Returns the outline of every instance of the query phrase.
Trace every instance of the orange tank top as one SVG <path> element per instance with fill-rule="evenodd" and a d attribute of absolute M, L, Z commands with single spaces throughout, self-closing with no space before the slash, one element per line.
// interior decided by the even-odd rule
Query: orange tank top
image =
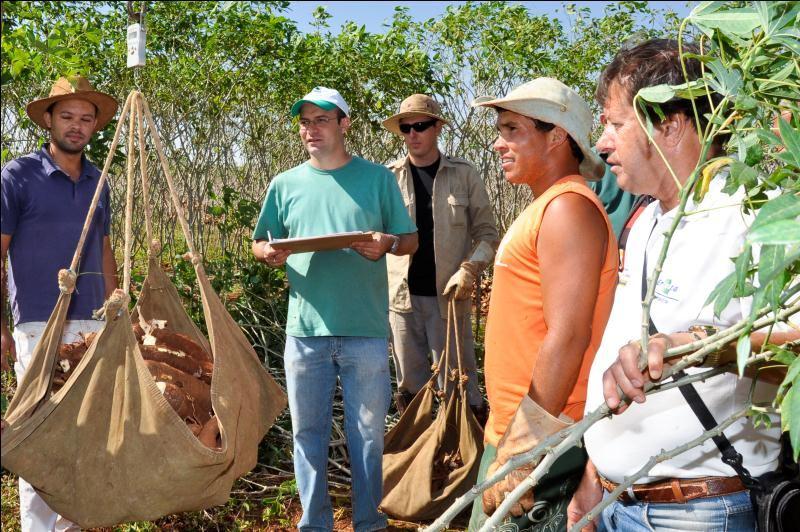
<path fill-rule="evenodd" d="M 533 201 L 514 222 L 505 235 L 497 251 L 485 339 L 485 373 L 486 387 L 491 410 L 485 433 L 485 440 L 496 447 L 524 396 L 528 392 L 539 351 L 547 330 L 544 318 L 539 258 L 536 247 L 537 237 L 545 210 L 553 199 L 564 193 L 576 193 L 585 197 L 595 205 L 602 214 L 607 227 L 608 240 L 592 322 L 592 334 L 589 346 L 583 356 L 578 378 L 562 413 L 575 420 L 583 417 L 589 371 L 603 334 L 612 306 L 617 278 L 618 256 L 616 238 L 604 208 L 594 192 L 588 188 L 580 175 L 563 177 Z"/>

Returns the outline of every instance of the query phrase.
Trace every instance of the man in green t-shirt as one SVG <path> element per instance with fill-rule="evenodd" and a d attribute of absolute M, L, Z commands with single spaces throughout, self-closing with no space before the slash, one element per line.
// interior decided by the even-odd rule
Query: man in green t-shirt
<path fill-rule="evenodd" d="M 255 257 L 273 267 L 286 266 L 290 287 L 284 359 L 294 440 L 294 468 L 304 516 L 297 525 L 300 530 L 333 530 L 333 514 L 327 487 L 327 464 L 332 418 L 333 399 L 338 378 L 342 386 L 346 436 L 352 472 L 353 520 L 355 532 L 379 530 L 387 526 L 386 517 L 377 510 L 382 498 L 382 464 L 384 424 L 391 394 L 388 358 L 388 286 L 385 254 L 404 255 L 413 253 L 418 247 L 416 229 L 406 210 L 395 177 L 385 167 L 348 154 L 343 137 L 350 125 L 349 107 L 336 90 L 318 86 L 291 107 L 291 116 L 299 116 L 300 136 L 310 160 L 275 177 L 270 184 L 254 233 L 252 249 Z M 272 248 L 271 239 L 319 236 L 350 231 L 371 231 L 373 240 L 353 243 L 348 249 L 302 253 Z"/>

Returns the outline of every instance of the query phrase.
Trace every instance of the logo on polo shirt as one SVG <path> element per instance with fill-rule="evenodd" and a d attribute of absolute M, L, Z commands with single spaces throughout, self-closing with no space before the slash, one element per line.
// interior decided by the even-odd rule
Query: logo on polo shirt
<path fill-rule="evenodd" d="M 659 278 L 655 290 L 655 296 L 662 300 L 674 301 L 678 301 L 677 294 L 679 288 L 673 281 L 672 279 L 665 279 Z"/>

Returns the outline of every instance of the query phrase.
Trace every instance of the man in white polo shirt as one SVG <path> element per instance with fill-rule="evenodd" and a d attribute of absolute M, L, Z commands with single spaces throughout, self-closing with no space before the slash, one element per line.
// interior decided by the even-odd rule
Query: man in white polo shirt
<path fill-rule="evenodd" d="M 621 187 L 629 192 L 653 196 L 656 200 L 643 211 L 630 232 L 623 269 L 609 322 L 589 376 L 586 411 L 593 411 L 605 401 L 618 414 L 622 412 L 616 386 L 635 401 L 626 412 L 596 423 L 584 436 L 590 462 L 569 509 L 571 525 L 602 499 L 602 487 L 609 491 L 643 466 L 649 458 L 697 437 L 705 430 L 678 388 L 645 397 L 642 388 L 646 381 L 661 378 L 664 349 L 705 336 L 709 331 L 687 332 L 693 325 L 726 328 L 750 314 L 750 299 L 733 299 L 718 318 L 704 301 L 717 284 L 735 268 L 730 258 L 740 254 L 749 222 L 741 207 L 742 191 L 731 196 L 721 191 L 726 181 L 720 174 L 712 180 L 708 191 L 699 203 L 689 199 L 686 216 L 675 231 L 657 285 L 650 312 L 653 325 L 649 369 L 642 373 L 636 369 L 639 345 L 628 341 L 641 335 L 643 285 L 656 264 L 667 231 L 676 216 L 680 193 L 671 173 L 639 125 L 631 99 L 642 87 L 685 82 L 676 40 L 652 40 L 619 52 L 600 77 L 596 98 L 603 107 L 604 132 L 596 146 L 606 154 Z M 647 475 L 602 512 L 602 522 L 609 529 L 753 530 L 754 516 L 749 495 L 736 472 L 723 462 L 715 442 L 710 441 L 654 466 Z M 653 137 L 680 182 L 685 183 L 697 164 L 701 152 L 691 102 L 678 99 L 661 105 L 666 119 L 654 118 Z M 755 428 L 749 419 L 741 419 L 724 431 L 752 475 L 757 476 L 778 468 L 780 426 Z M 727 372 L 693 385 L 717 421 L 722 421 L 744 405 L 753 381 Z M 697 60 L 684 58 L 690 80 L 701 76 L 701 66 Z M 772 385 L 758 381 L 755 399 L 774 396 Z M 700 118 L 708 111 L 708 99 L 696 99 Z M 772 343 L 784 342 L 790 335 L 780 333 L 772 335 Z M 715 146 L 708 158 L 721 155 L 720 146 Z M 684 44 L 684 51 L 699 53 L 696 47 Z M 764 335 L 753 333 L 753 341 L 763 341 Z"/>

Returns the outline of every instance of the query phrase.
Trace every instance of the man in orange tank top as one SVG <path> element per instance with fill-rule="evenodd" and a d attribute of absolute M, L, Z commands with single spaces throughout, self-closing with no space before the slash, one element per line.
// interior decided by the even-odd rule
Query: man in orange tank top
<path fill-rule="evenodd" d="M 480 99 L 473 104 L 496 109 L 498 136 L 493 148 L 499 153 L 505 177 L 513 185 L 528 185 L 535 199 L 511 225 L 497 252 L 486 334 L 485 378 L 491 413 L 486 428 L 486 449 L 479 474 L 479 482 L 515 455 L 533 449 L 539 442 L 582 416 L 588 373 L 611 308 L 617 275 L 617 246 L 612 226 L 599 199 L 587 186 L 585 180 L 602 178 L 604 162 L 590 149 L 589 134 L 593 119 L 588 105 L 577 93 L 553 78 L 538 78 L 517 88 L 501 99 Z M 520 530 L 565 529 L 566 507 L 581 475 L 586 453 L 578 449 L 561 457 L 536 488 L 536 502 L 532 491 L 512 507 L 513 522 Z M 517 469 L 484 493 L 483 501 L 476 501 L 469 529 L 478 529 L 503 500 L 532 470 L 532 465 Z"/>

